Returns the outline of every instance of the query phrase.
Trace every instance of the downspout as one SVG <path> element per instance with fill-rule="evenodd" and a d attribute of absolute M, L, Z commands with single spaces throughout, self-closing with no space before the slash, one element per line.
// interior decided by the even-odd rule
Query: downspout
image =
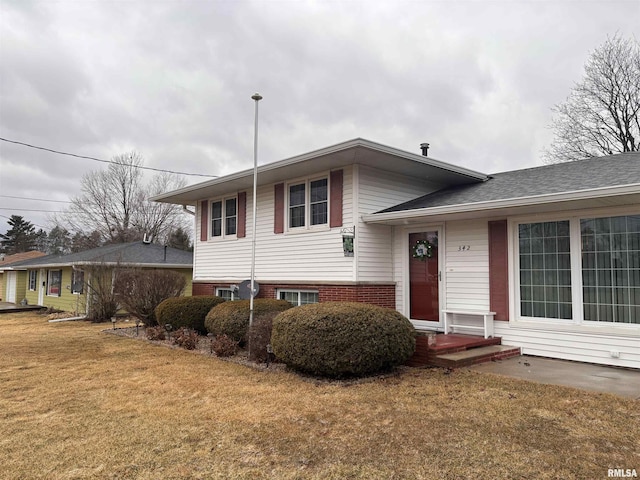
<path fill-rule="evenodd" d="M 182 209 L 184 213 L 185 212 L 193 216 L 195 216 L 195 212 L 188 209 L 187 206 L 188 205 L 182 205 Z"/>

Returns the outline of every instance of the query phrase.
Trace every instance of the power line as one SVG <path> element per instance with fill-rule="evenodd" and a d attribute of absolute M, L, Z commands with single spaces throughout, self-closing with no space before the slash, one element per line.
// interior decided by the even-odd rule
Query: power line
<path fill-rule="evenodd" d="M 35 226 L 44 229 L 49 228 L 32 222 L 28 222 Z M 11 220 L 11 217 L 8 217 L 4 215 L 0 214 L 0 217 L 10 220 Z"/>
<path fill-rule="evenodd" d="M 62 213 L 61 211 L 51 210 L 31 209 L 16 208 L 6 207 L 0 207 L 0 210 L 4 210 L 23 211 L 32 212 L 53 213 Z"/>
<path fill-rule="evenodd" d="M 7 142 L 53 153 L 100 162 L 110 164 L 120 165 L 117 162 L 101 159 L 94 157 L 86 156 L 55 150 L 26 143 L 8 139 L 0 137 L 1 141 Z M 174 171 L 143 166 L 130 165 L 131 167 L 136 168 L 160 172 L 163 172 L 181 175 L 205 177 L 210 178 L 216 178 L 219 176 L 193 173 L 189 173 Z"/>
<path fill-rule="evenodd" d="M 27 200 L 42 201 L 58 203 L 74 203 L 70 201 L 66 201 L 47 199 L 43 199 L 27 197 L 23 197 L 6 195 L 0 195 L 0 197 L 7 198 L 19 199 L 23 200 Z"/>

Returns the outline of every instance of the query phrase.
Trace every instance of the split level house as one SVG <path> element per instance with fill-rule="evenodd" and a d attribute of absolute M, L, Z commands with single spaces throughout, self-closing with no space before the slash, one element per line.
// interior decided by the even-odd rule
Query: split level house
<path fill-rule="evenodd" d="M 95 267 L 107 269 L 120 268 L 165 269 L 176 271 L 185 277 L 186 283 L 184 295 L 191 295 L 191 286 L 193 253 L 144 241 L 127 243 L 108 245 L 80 252 L 63 255 L 48 255 L 11 264 L 4 273 L 15 273 L 22 281 L 18 288 L 23 293 L 14 299 L 16 303 L 25 301 L 29 305 L 38 305 L 76 313 L 81 316 L 89 313 L 91 306 L 91 289 L 86 287 L 92 282 L 91 273 Z"/>
<path fill-rule="evenodd" d="M 640 368 L 640 153 L 628 153 L 489 175 L 362 139 L 357 139 L 258 167 L 257 178 L 256 253 L 255 278 L 260 286 L 258 297 L 287 299 L 295 304 L 330 301 L 366 302 L 396 309 L 410 319 L 417 330 L 500 336 L 503 344 L 521 347 L 525 354 L 629 367 Z M 253 170 L 247 170 L 159 195 L 153 200 L 196 207 L 193 293 L 235 297 L 234 286 L 251 276 Z"/>

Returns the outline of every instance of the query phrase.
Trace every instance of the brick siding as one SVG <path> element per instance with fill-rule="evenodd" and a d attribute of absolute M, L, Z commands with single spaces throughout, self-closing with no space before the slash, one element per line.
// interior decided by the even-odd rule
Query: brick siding
<path fill-rule="evenodd" d="M 319 302 L 340 301 L 345 301 L 374 304 L 382 307 L 395 309 L 396 304 L 395 293 L 395 285 L 372 285 L 368 284 L 352 285 L 330 285 L 324 284 L 320 285 L 308 284 L 301 285 L 297 284 L 276 283 L 274 284 L 261 284 L 259 293 L 257 298 L 276 298 L 276 291 L 279 289 L 298 290 L 307 290 L 318 291 Z M 216 288 L 229 288 L 229 283 L 193 283 L 193 295 L 215 295 Z"/>

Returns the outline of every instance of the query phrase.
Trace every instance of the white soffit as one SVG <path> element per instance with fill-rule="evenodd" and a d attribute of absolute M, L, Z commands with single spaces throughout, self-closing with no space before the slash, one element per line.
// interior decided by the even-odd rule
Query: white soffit
<path fill-rule="evenodd" d="M 417 154 L 400 150 L 363 139 L 356 139 L 287 159 L 259 166 L 258 171 L 258 185 L 267 185 L 355 164 L 359 164 L 394 173 L 423 178 L 427 181 L 450 185 L 472 183 L 487 180 L 487 175 Z M 253 168 L 219 178 L 155 196 L 153 201 L 186 205 L 194 205 L 198 200 L 220 196 L 252 188 L 253 182 Z"/>

